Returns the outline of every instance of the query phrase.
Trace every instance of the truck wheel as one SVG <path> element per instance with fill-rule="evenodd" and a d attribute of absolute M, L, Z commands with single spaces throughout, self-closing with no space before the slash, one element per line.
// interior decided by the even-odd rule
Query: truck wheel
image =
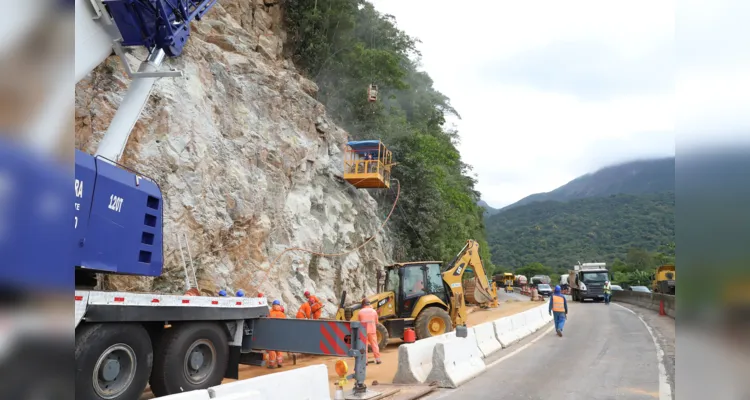
<path fill-rule="evenodd" d="M 418 339 L 423 339 L 443 334 L 452 331 L 452 323 L 449 314 L 443 309 L 436 307 L 429 307 L 421 312 L 417 317 L 415 323 L 415 328 Z"/>
<path fill-rule="evenodd" d="M 229 349 L 227 333 L 218 324 L 209 322 L 179 324 L 164 332 L 159 343 L 155 348 L 153 372 L 150 381 L 151 389 L 156 396 L 163 396 L 212 387 L 220 384 L 226 371 L 228 360 Z"/>
<path fill-rule="evenodd" d="M 377 336 L 378 346 L 381 351 L 386 348 L 386 347 L 388 343 L 389 335 L 388 331 L 386 327 L 380 323 L 376 323 L 376 332 Z"/>
<path fill-rule="evenodd" d="M 76 387 L 75 398 L 83 400 L 121 399 L 126 400 L 139 398 L 145 387 L 152 368 L 152 344 L 147 332 L 140 324 L 85 324 L 77 329 L 75 337 Z"/>

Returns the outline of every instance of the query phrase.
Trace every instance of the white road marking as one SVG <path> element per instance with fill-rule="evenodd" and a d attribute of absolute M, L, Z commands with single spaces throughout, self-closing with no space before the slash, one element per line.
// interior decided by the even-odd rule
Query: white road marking
<path fill-rule="evenodd" d="M 635 315 L 644 325 L 651 336 L 656 349 L 658 363 L 659 377 L 659 400 L 672 400 L 672 395 L 671 388 L 668 381 L 666 369 L 664 362 L 664 353 L 651 328 L 642 317 L 632 310 L 617 303 L 611 303 Z"/>
<path fill-rule="evenodd" d="M 542 338 L 547 334 L 553 330 L 554 324 L 546 330 L 528 343 L 515 350 L 509 354 L 504 356 L 497 360 L 487 365 L 486 368 L 488 369 L 513 356 L 525 349 L 536 342 Z"/>

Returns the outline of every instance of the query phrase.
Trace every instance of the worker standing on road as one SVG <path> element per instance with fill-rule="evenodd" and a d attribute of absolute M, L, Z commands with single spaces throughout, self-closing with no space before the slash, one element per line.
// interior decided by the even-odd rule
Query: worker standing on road
<path fill-rule="evenodd" d="M 308 291 L 305 291 L 304 294 L 305 297 L 308 301 L 310 305 L 312 314 L 312 319 L 320 319 L 322 312 L 323 306 L 319 299 Z"/>
<path fill-rule="evenodd" d="M 376 326 L 378 319 L 377 311 L 372 308 L 369 300 L 365 299 L 362 302 L 362 307 L 359 312 L 358 315 L 359 322 L 366 327 L 367 341 L 370 346 L 375 357 L 376 364 L 381 364 L 380 354 L 378 344 Z"/>
<path fill-rule="evenodd" d="M 559 285 L 557 285 L 554 290 L 554 294 L 550 298 L 549 309 L 549 313 L 554 315 L 554 320 L 556 331 L 558 336 L 562 337 L 563 328 L 567 317 L 568 311 L 567 303 L 565 297 L 561 293 L 561 289 Z"/>
<path fill-rule="evenodd" d="M 312 315 L 311 306 L 309 302 L 310 301 L 307 301 L 302 303 L 297 312 L 296 317 L 298 319 L 312 319 Z"/>
<path fill-rule="evenodd" d="M 268 350 L 267 353 L 268 358 L 267 361 L 267 368 L 281 368 L 283 363 L 283 353 L 279 351 Z M 273 300 L 272 306 L 269 317 L 272 318 L 286 318 L 286 316 L 282 310 L 282 306 L 279 300 Z"/>
<path fill-rule="evenodd" d="M 611 297 L 612 289 L 609 281 L 605 281 L 604 288 L 603 286 L 605 304 L 609 305 Z"/>

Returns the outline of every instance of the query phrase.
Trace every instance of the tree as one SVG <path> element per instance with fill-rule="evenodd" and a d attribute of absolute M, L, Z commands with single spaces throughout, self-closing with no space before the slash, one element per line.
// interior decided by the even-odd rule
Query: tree
<path fill-rule="evenodd" d="M 551 268 L 543 265 L 537 262 L 538 263 L 532 263 L 517 269 L 516 274 L 524 275 L 529 279 L 536 275 L 546 275 L 551 276 L 554 272 Z"/>

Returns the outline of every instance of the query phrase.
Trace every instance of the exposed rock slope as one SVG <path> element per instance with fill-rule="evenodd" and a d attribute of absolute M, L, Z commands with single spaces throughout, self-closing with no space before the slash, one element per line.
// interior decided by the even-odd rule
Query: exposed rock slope
<path fill-rule="evenodd" d="M 281 58 L 284 37 L 279 6 L 263 0 L 221 0 L 200 23 L 193 23 L 193 34 L 182 56 L 168 61 L 169 66 L 183 70 L 185 78 L 160 78 L 134 130 L 121 162 L 158 181 L 165 197 L 165 276 L 155 279 L 125 277 L 109 278 L 106 285 L 112 289 L 175 292 L 184 291 L 184 276 L 177 236 L 186 235 L 195 264 L 200 288 L 215 291 L 221 288 L 252 290 L 262 279 L 270 261 L 285 248 L 296 246 L 329 252 L 350 248 L 376 233 L 385 215 L 366 191 L 353 189 L 335 178 L 342 172 L 342 147 L 348 135 L 327 120 L 324 106 L 315 100 L 316 85 L 298 74 L 290 62 Z M 350 299 L 374 292 L 376 267 L 390 261 L 391 247 L 384 232 L 360 251 L 336 259 L 314 258 L 302 253 L 287 253 L 268 275 L 268 281 L 258 289 L 271 298 L 280 298 L 291 315 L 302 300 L 303 289 L 311 289 L 325 301 L 328 314 L 335 312 L 337 295 L 346 288 Z M 129 83 L 116 57 L 111 57 L 76 86 L 76 147 L 93 154 Z M 146 52 L 134 51 L 131 55 L 143 61 Z"/>

